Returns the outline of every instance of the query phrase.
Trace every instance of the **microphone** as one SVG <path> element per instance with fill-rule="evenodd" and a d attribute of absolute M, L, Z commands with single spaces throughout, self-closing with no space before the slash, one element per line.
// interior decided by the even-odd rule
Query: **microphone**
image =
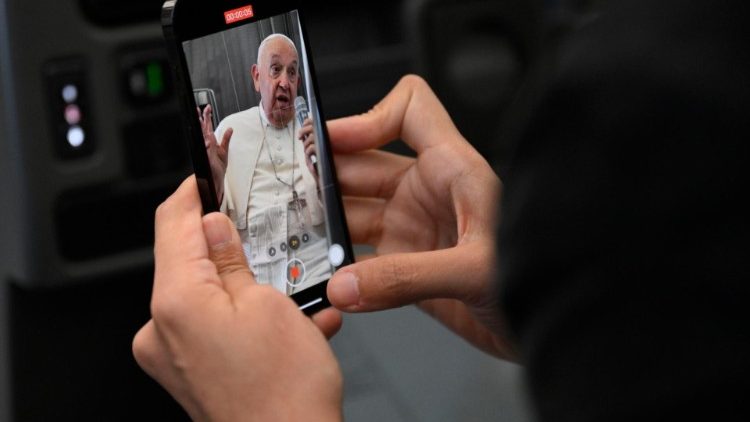
<path fill-rule="evenodd" d="M 304 120 L 308 117 L 309 113 L 306 101 L 304 97 L 298 95 L 294 102 L 296 118 L 298 123 L 302 128 Z M 310 154 L 310 159 L 314 166 L 317 164 L 317 158 L 315 153 Z"/>

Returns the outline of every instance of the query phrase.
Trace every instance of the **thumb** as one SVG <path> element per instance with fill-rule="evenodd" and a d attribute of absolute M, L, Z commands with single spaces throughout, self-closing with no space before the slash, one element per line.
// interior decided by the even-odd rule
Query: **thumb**
<path fill-rule="evenodd" d="M 436 251 L 385 255 L 354 264 L 341 269 L 330 280 L 327 289 L 327 294 L 331 304 L 342 310 L 353 312 L 373 311 L 403 306 L 428 299 L 443 298 L 450 298 L 468 302 L 479 300 L 485 293 L 492 270 L 492 252 L 478 242 Z"/>
<path fill-rule="evenodd" d="M 255 279 L 248 266 L 247 259 L 244 254 L 239 236 L 230 219 L 222 213 L 215 212 L 203 216 L 203 227 L 209 251 L 209 257 L 214 264 L 225 289 L 232 296 L 239 294 L 241 290 L 255 283 Z"/>
<path fill-rule="evenodd" d="M 219 156 L 222 161 L 224 166 L 228 166 L 228 158 L 229 144 L 231 140 L 233 132 L 233 128 L 228 128 L 223 135 L 221 145 L 219 145 L 220 150 L 220 154 Z"/>
<path fill-rule="evenodd" d="M 233 134 L 233 128 L 229 127 L 231 128 L 227 128 L 222 137 L 221 147 L 226 151 L 228 151 L 229 147 L 229 143 Z"/>

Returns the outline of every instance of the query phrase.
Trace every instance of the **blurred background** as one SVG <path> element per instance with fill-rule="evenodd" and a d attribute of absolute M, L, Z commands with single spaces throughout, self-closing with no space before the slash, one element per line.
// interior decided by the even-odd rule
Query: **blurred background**
<path fill-rule="evenodd" d="M 50 421 L 186 420 L 185 414 L 168 395 L 136 366 L 129 349 L 132 336 L 148 318 L 152 268 L 153 211 L 191 170 L 159 23 L 162 0 L 0 0 L 0 361 L 0 421 Z M 336 0 L 309 7 L 306 19 L 324 110 L 328 119 L 367 111 L 406 73 L 418 73 L 429 81 L 465 136 L 503 173 L 529 104 L 554 65 L 554 48 L 568 34 L 596 17 L 596 1 L 383 0 L 377 4 Z M 475 350 L 412 307 L 375 314 L 347 316 L 341 333 L 332 342 L 345 376 L 344 414 L 348 420 L 365 421 L 533 421 L 525 399 L 520 367 L 493 359 Z M 387 149 L 410 154 L 403 144 L 396 142 Z"/>

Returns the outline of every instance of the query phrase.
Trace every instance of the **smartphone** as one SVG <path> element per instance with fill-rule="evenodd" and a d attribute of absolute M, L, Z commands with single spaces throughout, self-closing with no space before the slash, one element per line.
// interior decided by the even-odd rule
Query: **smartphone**
<path fill-rule="evenodd" d="M 183 118 L 204 211 L 226 213 L 238 229 L 246 257 L 258 283 L 268 284 L 294 299 L 305 313 L 311 314 L 330 305 L 326 295 L 327 282 L 337 268 L 354 262 L 352 249 L 305 28 L 303 7 L 296 1 L 206 0 L 169 0 L 162 5 L 162 24 L 181 103 Z"/>

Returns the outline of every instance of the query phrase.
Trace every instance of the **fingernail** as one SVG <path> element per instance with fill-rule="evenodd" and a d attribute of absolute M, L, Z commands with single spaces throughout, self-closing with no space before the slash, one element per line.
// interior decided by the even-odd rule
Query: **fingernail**
<path fill-rule="evenodd" d="M 331 281 L 330 292 L 331 299 L 337 306 L 344 307 L 350 307 L 359 303 L 360 294 L 358 284 L 358 278 L 353 272 L 342 272 L 335 275 Z"/>
<path fill-rule="evenodd" d="M 232 241 L 232 232 L 227 219 L 221 218 L 211 218 L 206 220 L 204 227 L 205 234 L 209 247 L 213 249 L 220 247 Z"/>

